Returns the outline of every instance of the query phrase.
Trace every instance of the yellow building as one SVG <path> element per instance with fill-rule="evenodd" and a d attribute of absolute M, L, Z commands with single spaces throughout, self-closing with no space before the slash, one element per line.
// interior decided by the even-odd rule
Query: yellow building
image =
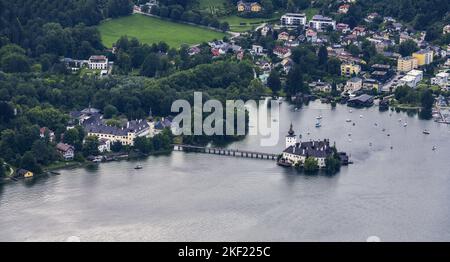
<path fill-rule="evenodd" d="M 259 3 L 255 2 L 248 3 L 248 2 L 239 1 L 237 5 L 237 8 L 238 12 L 259 12 L 262 10 L 262 6 Z"/>
<path fill-rule="evenodd" d="M 418 63 L 417 62 L 418 66 L 420 66 L 427 65 L 433 62 L 433 51 L 431 50 L 426 50 L 424 49 L 414 53 L 413 54 L 412 56 L 417 59 Z"/>
<path fill-rule="evenodd" d="M 357 64 L 349 63 L 344 63 L 342 64 L 341 65 L 341 75 L 344 76 L 349 77 L 354 76 L 359 74 L 361 70 L 361 66 Z"/>
<path fill-rule="evenodd" d="M 397 71 L 402 72 L 408 72 L 418 67 L 418 61 L 416 58 L 409 56 L 407 57 L 400 57 L 397 62 Z"/>
<path fill-rule="evenodd" d="M 28 178 L 34 177 L 32 176 L 34 175 L 33 172 L 30 171 L 25 169 L 20 169 L 17 172 L 17 174 L 19 177 Z"/>

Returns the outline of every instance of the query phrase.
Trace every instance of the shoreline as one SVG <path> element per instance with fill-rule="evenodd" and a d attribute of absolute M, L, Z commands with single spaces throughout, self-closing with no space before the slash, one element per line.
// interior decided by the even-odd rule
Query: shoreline
<path fill-rule="evenodd" d="M 153 152 L 148 154 L 136 153 L 136 155 L 130 153 L 126 154 L 119 155 L 120 159 L 109 161 L 105 161 L 97 163 L 87 160 L 83 162 L 75 162 L 71 161 L 67 162 L 62 162 L 55 165 L 54 166 L 44 167 L 42 173 L 34 175 L 32 178 L 28 178 L 29 180 L 40 177 L 44 176 L 53 175 L 60 175 L 58 174 L 51 174 L 51 172 L 56 172 L 56 171 L 73 169 L 87 167 L 91 165 L 98 165 L 104 163 L 115 162 L 119 162 L 124 160 L 128 161 L 142 158 L 146 158 L 150 156 L 156 156 L 161 155 L 168 154 L 172 153 L 172 149 L 168 150 L 162 150 Z M 13 182 L 17 182 L 20 180 L 25 180 L 25 178 L 18 178 L 17 177 L 15 181 L 11 176 L 7 176 L 2 180 L 0 180 L 0 186 L 8 184 Z"/>

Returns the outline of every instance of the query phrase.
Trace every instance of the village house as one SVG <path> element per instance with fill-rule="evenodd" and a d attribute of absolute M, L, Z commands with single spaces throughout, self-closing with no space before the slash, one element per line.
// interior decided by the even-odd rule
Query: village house
<path fill-rule="evenodd" d="M 110 140 L 105 138 L 102 138 L 98 140 L 99 142 L 98 151 L 101 153 L 103 153 L 111 151 L 110 146 L 111 146 L 111 142 Z"/>
<path fill-rule="evenodd" d="M 258 55 L 262 54 L 263 52 L 263 47 L 259 45 L 252 45 L 252 49 L 251 49 L 253 54 Z"/>
<path fill-rule="evenodd" d="M 351 63 L 345 63 L 341 64 L 341 75 L 346 77 L 350 77 L 358 75 L 361 71 L 361 66 L 357 64 Z"/>
<path fill-rule="evenodd" d="M 155 135 L 160 133 L 165 129 L 167 128 L 172 129 L 172 118 L 170 117 L 165 117 L 158 121 L 154 124 L 154 133 Z"/>
<path fill-rule="evenodd" d="M 433 51 L 428 49 L 423 49 L 413 53 L 413 55 L 412 56 L 417 59 L 418 63 L 417 61 L 418 66 L 428 65 L 429 64 L 433 62 Z"/>
<path fill-rule="evenodd" d="M 253 12 L 258 13 L 256 12 L 261 12 L 262 8 L 262 7 L 259 3 L 255 2 L 249 2 L 239 1 L 237 4 L 237 11 L 240 12 Z"/>
<path fill-rule="evenodd" d="M 362 84 L 362 88 L 366 90 L 371 90 L 376 89 L 378 92 L 380 89 L 380 82 L 378 80 L 369 78 L 368 79 L 364 79 Z"/>
<path fill-rule="evenodd" d="M 312 19 L 309 22 L 309 26 L 314 29 L 318 31 L 325 31 L 329 28 L 331 28 L 333 30 L 337 29 L 336 28 L 336 20 L 335 22 L 332 18 L 323 16 L 321 15 L 314 15 Z"/>
<path fill-rule="evenodd" d="M 380 82 L 380 83 L 384 83 L 388 81 L 394 74 L 394 72 L 391 67 L 390 65 L 379 64 L 375 64 L 371 66 L 371 78 L 372 78 Z"/>
<path fill-rule="evenodd" d="M 57 152 L 60 153 L 64 160 L 71 160 L 74 158 L 75 154 L 75 148 L 71 145 L 64 143 L 58 143 L 56 146 Z"/>
<path fill-rule="evenodd" d="M 344 4 L 340 6 L 339 5 L 338 12 L 340 14 L 345 14 L 349 11 L 350 5 L 348 4 Z"/>
<path fill-rule="evenodd" d="M 108 59 L 106 56 L 102 55 L 94 55 L 90 57 L 88 61 L 88 65 L 89 69 L 96 70 L 104 70 L 108 69 Z"/>
<path fill-rule="evenodd" d="M 411 71 L 406 74 L 408 75 L 406 75 L 399 80 L 399 85 L 402 86 L 402 85 L 406 85 L 412 88 L 416 88 L 417 84 L 423 79 L 423 71 L 419 70 L 411 70 Z"/>
<path fill-rule="evenodd" d="M 255 63 L 262 71 L 270 71 L 272 68 L 272 64 L 268 61 L 264 60 L 260 60 Z"/>
<path fill-rule="evenodd" d="M 55 133 L 53 131 L 46 127 L 42 127 L 41 129 L 40 127 L 40 137 L 43 138 L 48 138 L 48 141 L 53 142 L 55 139 Z"/>
<path fill-rule="evenodd" d="M 270 25 L 266 25 L 262 27 L 260 33 L 261 31 L 261 35 L 263 36 L 267 36 L 270 31 L 272 31 L 272 27 Z"/>
<path fill-rule="evenodd" d="M 279 57 L 280 58 L 286 58 L 290 56 L 291 54 L 291 50 L 289 48 L 285 47 L 278 46 L 273 49 L 273 53 Z"/>
<path fill-rule="evenodd" d="M 317 34 L 317 32 L 311 29 L 307 29 L 309 30 L 306 30 L 305 34 L 307 41 L 312 43 L 316 43 L 318 39 Z"/>
<path fill-rule="evenodd" d="M 289 33 L 285 32 L 280 32 L 278 35 L 278 40 L 284 41 L 288 41 L 289 39 Z"/>
<path fill-rule="evenodd" d="M 443 34 L 449 34 L 450 32 L 450 23 L 449 25 L 445 25 L 443 28 Z"/>
<path fill-rule="evenodd" d="M 288 58 L 284 58 L 280 63 L 282 65 L 283 69 L 283 71 L 287 74 L 289 72 L 293 65 L 293 63 L 292 59 Z"/>
<path fill-rule="evenodd" d="M 315 91 L 324 92 L 331 92 L 331 84 L 327 83 L 328 82 L 323 82 L 320 80 L 310 83 L 309 84 L 310 89 Z"/>
<path fill-rule="evenodd" d="M 350 28 L 348 24 L 342 23 L 338 23 L 336 26 L 336 30 L 341 32 L 345 34 L 349 32 L 350 32 Z"/>
<path fill-rule="evenodd" d="M 307 22 L 306 17 L 307 16 L 303 13 L 286 13 L 280 18 L 280 22 L 281 26 L 286 27 L 296 27 L 301 26 L 299 25 L 305 26 Z"/>
<path fill-rule="evenodd" d="M 408 72 L 414 69 L 418 68 L 418 60 L 415 58 L 411 56 L 407 56 L 409 57 L 402 57 L 398 58 L 397 63 L 397 71 L 402 72 Z"/>
<path fill-rule="evenodd" d="M 198 54 L 202 51 L 201 50 L 198 46 L 193 46 L 189 48 L 188 51 L 188 55 L 191 56 Z"/>
<path fill-rule="evenodd" d="M 363 81 L 361 78 L 357 77 L 354 77 L 350 79 L 346 82 L 346 84 L 344 88 L 344 92 L 348 92 L 351 94 L 355 92 L 360 90 L 362 87 Z"/>

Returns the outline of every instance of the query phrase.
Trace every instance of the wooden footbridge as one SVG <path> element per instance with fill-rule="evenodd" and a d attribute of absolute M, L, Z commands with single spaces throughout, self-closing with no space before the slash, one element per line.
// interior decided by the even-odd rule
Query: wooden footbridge
<path fill-rule="evenodd" d="M 277 160 L 278 154 L 259 152 L 234 149 L 221 148 L 213 147 L 206 147 L 190 145 L 180 144 L 173 144 L 174 150 L 178 151 L 195 152 L 199 153 L 212 154 L 237 157 L 248 158 L 262 159 L 269 160 Z"/>

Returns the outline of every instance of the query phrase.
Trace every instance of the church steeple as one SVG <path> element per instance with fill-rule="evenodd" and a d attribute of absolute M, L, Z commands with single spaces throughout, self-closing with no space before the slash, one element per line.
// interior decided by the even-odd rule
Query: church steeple
<path fill-rule="evenodd" d="M 290 128 L 288 132 L 288 135 L 286 137 L 286 148 L 290 147 L 291 146 L 295 146 L 295 145 L 297 142 L 296 136 L 294 130 L 293 131 L 293 126 L 291 122 Z"/>
<path fill-rule="evenodd" d="M 295 135 L 295 131 L 294 133 L 292 122 L 291 122 L 290 126 L 290 130 L 288 131 L 288 135 L 292 136 Z"/>

